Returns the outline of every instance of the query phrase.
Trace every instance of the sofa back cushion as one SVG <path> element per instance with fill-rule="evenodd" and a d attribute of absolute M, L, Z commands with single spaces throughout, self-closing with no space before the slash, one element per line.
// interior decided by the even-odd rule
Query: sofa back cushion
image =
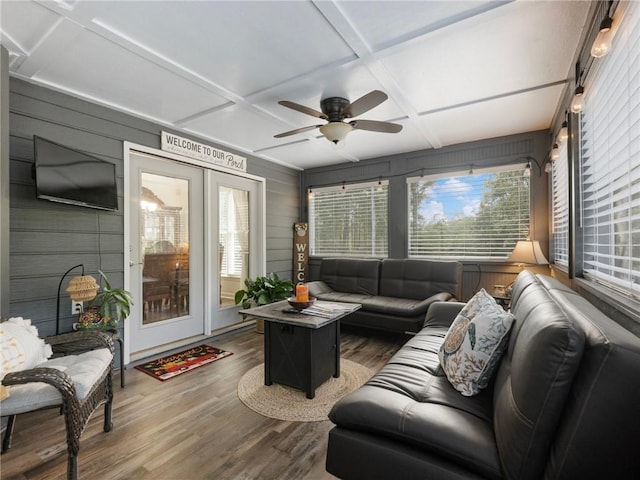
<path fill-rule="evenodd" d="M 356 259 L 334 258 L 324 258 L 321 263 L 320 272 L 320 279 L 335 291 L 368 295 L 379 295 L 379 283 L 380 261 L 377 259 Z"/>
<path fill-rule="evenodd" d="M 532 273 L 523 270 L 515 282 L 511 306 L 515 319 L 507 351 L 499 367 L 494 386 L 494 429 L 505 478 L 522 480 L 542 478 L 549 456 L 552 443 L 583 353 L 585 341 L 584 334 Z"/>
<path fill-rule="evenodd" d="M 416 299 L 425 299 L 437 293 L 446 292 L 451 294 L 455 298 L 460 298 L 459 290 L 461 285 L 461 276 L 462 268 L 460 262 L 450 261 L 438 261 L 407 259 L 384 259 L 382 262 L 380 280 L 380 296 Z"/>

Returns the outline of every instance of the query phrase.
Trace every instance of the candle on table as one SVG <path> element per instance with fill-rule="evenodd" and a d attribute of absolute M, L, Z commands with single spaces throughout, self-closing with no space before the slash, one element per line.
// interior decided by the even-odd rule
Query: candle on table
<path fill-rule="evenodd" d="M 308 288 L 305 284 L 300 283 L 296 285 L 296 301 L 301 302 L 308 302 L 309 300 Z"/>

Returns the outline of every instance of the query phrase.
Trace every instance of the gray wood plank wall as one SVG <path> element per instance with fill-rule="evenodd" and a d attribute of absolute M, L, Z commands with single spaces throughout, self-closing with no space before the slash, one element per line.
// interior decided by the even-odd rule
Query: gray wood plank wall
<path fill-rule="evenodd" d="M 123 160 L 123 140 L 159 149 L 161 126 L 79 99 L 16 79 L 10 79 L 9 115 L 10 199 L 9 314 L 31 319 L 43 336 L 53 334 L 55 330 L 56 296 L 59 280 L 68 268 L 83 262 L 87 273 L 97 275 L 97 269 L 103 270 L 115 286 L 122 286 L 124 281 Z M 119 211 L 110 212 L 37 200 L 32 175 L 34 134 L 109 161 L 116 164 L 119 196 Z M 277 272 L 282 278 L 292 278 L 292 253 L 293 223 L 299 220 L 299 192 L 300 172 L 239 152 L 235 152 L 247 158 L 247 172 L 266 179 L 266 230 L 267 270 Z M 61 331 L 69 331 L 75 319 L 70 313 L 70 299 L 63 289 L 61 301 Z M 194 138 L 204 143 L 212 143 L 202 139 Z"/>
<path fill-rule="evenodd" d="M 307 221 L 307 192 L 309 188 L 372 181 L 389 179 L 389 216 L 388 220 L 389 258 L 406 258 L 408 254 L 408 233 L 407 178 L 449 172 L 457 172 L 483 168 L 510 165 L 525 165 L 528 157 L 534 157 L 543 169 L 549 147 L 549 132 L 545 130 L 483 140 L 436 149 L 418 151 L 326 167 L 305 170 L 302 175 L 301 193 L 300 197 L 302 216 Z M 468 300 L 479 288 L 492 289 L 495 283 L 511 283 L 519 270 L 512 265 L 502 262 L 471 262 L 465 262 L 463 277 L 463 300 Z M 532 162 L 531 181 L 531 237 L 539 241 L 548 259 L 549 221 L 548 207 L 549 176 Z M 315 279 L 319 273 L 320 257 L 310 258 L 310 278 Z M 481 278 L 477 277 L 480 270 Z"/>

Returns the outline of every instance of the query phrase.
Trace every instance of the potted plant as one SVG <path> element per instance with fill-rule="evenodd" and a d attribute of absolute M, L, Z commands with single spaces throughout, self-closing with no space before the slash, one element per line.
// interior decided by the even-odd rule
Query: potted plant
<path fill-rule="evenodd" d="M 244 309 L 271 303 L 285 299 L 292 294 L 293 288 L 293 283 L 288 280 L 281 280 L 275 271 L 266 276 L 260 276 L 252 280 L 248 278 L 244 281 L 246 289 L 238 290 L 235 294 L 235 304 L 241 304 Z M 259 333 L 263 333 L 263 321 L 256 318 L 256 329 Z"/>
<path fill-rule="evenodd" d="M 130 292 L 121 288 L 113 288 L 110 283 L 106 275 L 102 271 L 98 271 L 104 281 L 104 286 L 92 301 L 88 309 L 84 312 L 80 314 L 77 329 L 83 329 L 98 328 L 106 330 L 112 330 L 117 328 L 120 321 L 128 317 L 130 313 L 130 308 L 133 303 Z"/>

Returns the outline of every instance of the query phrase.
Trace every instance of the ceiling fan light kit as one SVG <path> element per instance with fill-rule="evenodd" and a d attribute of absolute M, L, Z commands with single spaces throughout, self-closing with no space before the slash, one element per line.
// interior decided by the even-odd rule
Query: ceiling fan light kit
<path fill-rule="evenodd" d="M 347 135 L 353 128 L 351 125 L 343 122 L 331 122 L 326 124 L 319 127 L 320 132 L 330 141 L 337 145 L 345 141 Z"/>
<path fill-rule="evenodd" d="M 321 101 L 321 112 L 294 102 L 284 100 L 277 102 L 281 105 L 305 114 L 328 121 L 328 124 L 303 127 L 275 135 L 274 138 L 281 138 L 319 128 L 321 134 L 337 147 L 343 146 L 347 135 L 350 131 L 356 129 L 387 133 L 399 133 L 402 129 L 402 125 L 387 122 L 368 120 L 354 120 L 346 123 L 344 120 L 360 115 L 372 109 L 389 98 L 383 91 L 373 90 L 352 103 L 347 99 L 340 97 L 328 97 Z"/>

